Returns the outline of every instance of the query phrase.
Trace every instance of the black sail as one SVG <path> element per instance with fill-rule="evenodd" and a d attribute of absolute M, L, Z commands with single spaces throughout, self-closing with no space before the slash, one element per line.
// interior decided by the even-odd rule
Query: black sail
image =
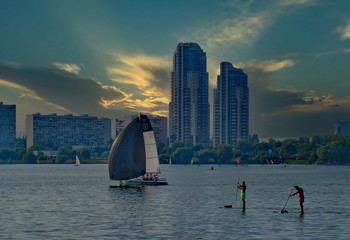
<path fill-rule="evenodd" d="M 114 142 L 111 148 L 109 156 L 109 170 L 110 178 L 116 180 L 126 180 L 141 176 L 146 173 L 145 150 L 143 133 L 139 118 L 136 118 L 126 127 L 123 130 L 118 136 Z"/>
<path fill-rule="evenodd" d="M 151 124 L 147 116 L 145 115 L 140 115 L 141 123 L 142 130 L 145 132 L 149 131 L 153 131 L 152 125 Z"/>

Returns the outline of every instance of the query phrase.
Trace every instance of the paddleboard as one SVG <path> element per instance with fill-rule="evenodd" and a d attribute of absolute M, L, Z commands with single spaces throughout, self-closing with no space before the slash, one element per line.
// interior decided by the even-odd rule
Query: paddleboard
<path fill-rule="evenodd" d="M 238 207 L 234 205 L 232 205 L 226 204 L 228 205 L 219 206 L 218 208 L 232 209 L 238 209 Z"/>

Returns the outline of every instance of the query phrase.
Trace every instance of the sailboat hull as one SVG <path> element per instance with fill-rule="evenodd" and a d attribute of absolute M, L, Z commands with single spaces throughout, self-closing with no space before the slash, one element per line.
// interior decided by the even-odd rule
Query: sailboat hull
<path fill-rule="evenodd" d="M 161 178 L 157 181 L 147 181 L 137 178 L 129 180 L 122 180 L 118 182 L 116 181 L 112 181 L 119 184 L 111 184 L 110 187 L 113 188 L 128 188 L 146 186 L 153 186 L 164 185 L 168 185 L 168 184 L 164 178 Z"/>
<path fill-rule="evenodd" d="M 168 184 L 165 179 L 163 180 L 164 179 L 160 179 L 157 181 L 147 181 L 139 179 L 134 179 L 136 180 L 128 180 L 126 183 L 126 185 L 137 186 L 149 186 L 164 185 L 168 185 Z"/>

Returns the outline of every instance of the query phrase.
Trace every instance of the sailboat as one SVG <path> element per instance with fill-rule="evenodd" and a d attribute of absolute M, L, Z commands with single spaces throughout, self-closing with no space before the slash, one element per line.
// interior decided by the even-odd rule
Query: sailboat
<path fill-rule="evenodd" d="M 75 166 L 80 166 L 81 162 L 80 164 L 80 160 L 77 154 L 75 157 Z"/>
<path fill-rule="evenodd" d="M 120 181 L 119 185 L 123 186 L 127 185 L 132 186 L 155 185 L 166 185 L 168 184 L 165 179 L 159 178 L 160 170 L 158 155 L 156 145 L 153 129 L 147 115 L 140 115 L 140 117 L 136 117 L 129 125 L 125 127 L 115 140 L 112 145 L 109 156 L 109 171 L 110 179 Z"/>

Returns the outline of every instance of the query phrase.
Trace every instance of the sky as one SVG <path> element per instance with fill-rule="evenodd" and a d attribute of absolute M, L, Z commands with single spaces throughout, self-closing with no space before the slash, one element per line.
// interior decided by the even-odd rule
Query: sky
<path fill-rule="evenodd" d="M 170 97 L 170 86 L 173 54 L 178 42 L 197 42 L 206 53 L 210 85 L 210 104 L 212 108 L 212 90 L 216 85 L 220 62 L 229 61 L 247 74 L 250 94 L 250 134 L 256 134 L 261 138 L 283 138 L 320 136 L 333 134 L 334 124 L 338 121 L 350 121 L 350 1 L 346 0 L 177 0 L 33 0 L 0 0 L 0 102 L 17 105 L 17 133 L 24 133 L 24 123 L 26 115 L 35 113 L 48 114 L 88 114 L 92 116 L 125 119 L 138 112 L 167 116 Z"/>

